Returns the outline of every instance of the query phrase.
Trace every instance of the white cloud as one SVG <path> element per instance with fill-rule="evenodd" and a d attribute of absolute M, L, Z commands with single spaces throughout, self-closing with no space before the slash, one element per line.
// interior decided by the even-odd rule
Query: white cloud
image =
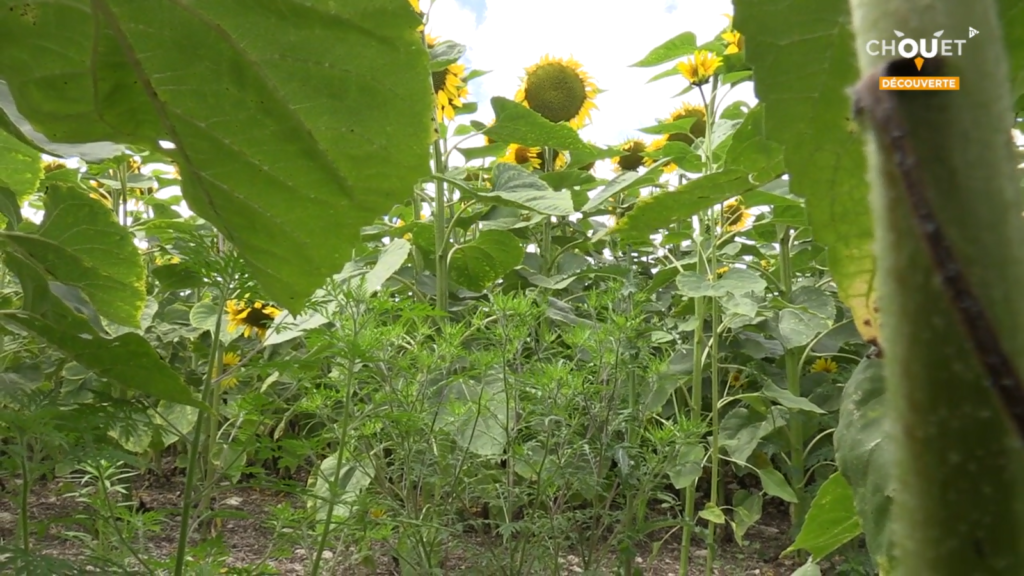
<path fill-rule="evenodd" d="M 486 12 L 478 28 L 474 13 L 461 7 L 455 0 L 435 0 L 427 32 L 467 45 L 466 61 L 469 67 L 493 71 L 471 84 L 471 99 L 479 102 L 480 110 L 473 118 L 486 122 L 494 118 L 488 99 L 493 96 L 513 97 L 524 69 L 546 55 L 576 58 L 604 92 L 597 97 L 598 110 L 593 113 L 592 124 L 581 131 L 582 137 L 602 145 L 610 145 L 640 134 L 636 129 L 654 124 L 657 118 L 664 118 L 683 101 L 700 102 L 699 95 L 694 91 L 681 98 L 672 97 L 688 85 L 681 76 L 646 84 L 648 80 L 668 65 L 642 69 L 628 67 L 658 45 L 681 32 L 695 32 L 699 44 L 711 40 L 727 25 L 726 13 L 732 13 L 731 0 L 630 0 L 487 0 Z M 751 84 L 747 83 L 731 92 L 725 101 L 744 100 L 752 105 L 755 101 Z"/>

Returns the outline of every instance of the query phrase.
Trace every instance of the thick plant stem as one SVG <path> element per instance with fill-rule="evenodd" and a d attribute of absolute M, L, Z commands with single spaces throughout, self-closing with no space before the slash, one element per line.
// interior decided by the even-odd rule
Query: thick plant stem
<path fill-rule="evenodd" d="M 788 426 L 790 447 L 789 481 L 798 501 L 790 507 L 791 522 L 795 533 L 803 523 L 807 508 L 803 492 L 804 464 L 805 451 L 802 413 L 798 410 L 790 410 Z M 786 227 L 780 241 L 779 254 L 781 283 L 785 298 L 789 299 L 792 293 L 793 270 L 791 256 L 791 247 L 793 235 L 791 228 Z M 785 355 L 785 366 L 788 392 L 798 397 L 801 395 L 800 384 L 800 373 L 801 351 L 797 349 L 787 349 Z"/>
<path fill-rule="evenodd" d="M 711 347 L 710 356 L 712 365 L 711 370 L 711 421 L 711 472 L 710 505 L 719 507 L 720 493 L 719 489 L 720 479 L 720 412 L 719 403 L 720 399 L 719 364 L 719 340 L 720 316 L 719 303 L 717 299 L 712 299 L 711 321 Z M 708 548 L 708 553 L 706 561 L 706 576 L 713 576 L 717 549 L 717 544 L 715 539 L 716 529 L 716 523 L 710 523 L 709 527 Z M 716 269 L 717 264 L 713 263 L 711 268 Z"/>
<path fill-rule="evenodd" d="M 436 289 L 437 297 L 436 308 L 439 312 L 446 313 L 448 309 L 447 250 L 447 234 L 445 184 L 441 179 L 435 179 L 434 184 L 435 189 L 433 213 L 435 232 L 435 249 Z M 443 153 L 441 147 L 441 143 L 438 138 L 433 144 L 434 170 L 435 174 L 442 175 L 446 172 Z"/>
<path fill-rule="evenodd" d="M 1024 574 L 1024 468 L 1020 442 L 1010 431 L 936 271 L 913 221 L 903 183 L 892 167 L 893 156 L 877 132 L 868 147 L 880 285 L 881 337 L 897 467 L 893 524 L 899 574 L 940 576 Z M 892 93 L 906 126 L 905 141 L 911 146 L 938 223 L 950 243 L 959 268 L 965 274 L 1019 373 L 1024 364 L 1024 303 L 1015 289 L 1024 283 L 1024 227 L 1020 189 L 1009 134 L 1012 116 L 1008 67 L 994 0 L 851 0 L 851 10 L 859 48 L 871 39 L 892 38 L 894 28 L 910 38 L 930 38 L 941 29 L 954 39 L 967 38 L 967 25 L 984 32 L 963 44 L 962 54 L 944 57 L 944 75 L 960 77 L 960 91 Z M 868 55 L 863 48 L 858 50 L 862 72 L 868 73 L 890 57 Z"/>
<path fill-rule="evenodd" d="M 691 386 L 690 409 L 690 421 L 699 423 L 703 418 L 702 410 L 703 386 L 703 362 L 706 344 L 704 340 L 704 322 L 706 313 L 707 297 L 696 297 L 695 302 L 695 313 L 696 325 L 693 338 L 693 369 Z M 679 575 L 686 576 L 689 572 L 689 565 L 693 531 L 696 520 L 695 507 L 696 481 L 685 489 L 684 524 L 680 554 Z M 697 260 L 698 274 L 709 274 L 706 261 L 700 254 Z M 697 250 L 701 249 L 703 237 L 698 234 L 697 241 Z M 701 217 L 699 225 L 704 226 L 705 219 Z M 684 417 L 677 413 L 677 419 L 681 421 Z"/>

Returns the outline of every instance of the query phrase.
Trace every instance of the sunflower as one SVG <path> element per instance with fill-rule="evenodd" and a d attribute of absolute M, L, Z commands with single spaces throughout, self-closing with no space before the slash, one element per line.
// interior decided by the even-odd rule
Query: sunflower
<path fill-rule="evenodd" d="M 44 174 L 48 174 L 56 171 L 68 168 L 68 166 L 62 161 L 58 159 L 56 159 L 46 162 L 42 162 L 42 166 Z"/>
<path fill-rule="evenodd" d="M 515 97 L 516 101 L 521 103 L 538 113 L 546 119 L 554 123 L 567 122 L 575 129 L 581 128 L 590 118 L 591 110 L 596 109 L 594 102 L 598 89 L 588 74 L 582 69 L 582 65 L 571 57 L 567 59 L 556 58 L 546 55 L 537 63 L 527 68 L 521 85 Z"/>
<path fill-rule="evenodd" d="M 812 365 L 810 371 L 813 372 L 822 372 L 832 374 L 838 371 L 838 364 L 830 358 L 818 358 Z"/>
<path fill-rule="evenodd" d="M 716 70 L 722 63 L 722 58 L 714 53 L 702 50 L 698 50 L 693 54 L 679 63 L 677 67 L 683 76 L 693 85 L 700 86 L 707 83 Z"/>
<path fill-rule="evenodd" d="M 127 165 L 127 173 L 140 173 L 142 165 L 141 161 L 134 157 L 133 157 L 128 160 Z"/>
<path fill-rule="evenodd" d="M 223 373 L 227 373 L 229 369 L 239 364 L 241 360 L 240 355 L 235 352 L 224 352 L 222 363 L 223 365 Z M 236 386 L 239 380 L 233 375 L 220 381 L 220 384 L 223 389 L 230 389 Z"/>
<path fill-rule="evenodd" d="M 174 255 L 157 255 L 155 258 L 155 264 L 160 265 L 167 265 L 176 264 L 180 263 L 180 258 Z"/>
<path fill-rule="evenodd" d="M 529 170 L 537 169 L 541 169 L 541 148 L 537 147 L 527 147 L 516 144 L 512 144 L 508 148 L 505 155 L 498 159 L 498 162 L 502 162 L 513 163 L 524 167 Z"/>
<path fill-rule="evenodd" d="M 377 520 L 382 519 L 385 515 L 386 511 L 382 508 L 373 508 L 369 510 L 369 515 L 371 519 Z"/>
<path fill-rule="evenodd" d="M 738 53 L 742 51 L 744 47 L 744 40 L 741 34 L 737 32 L 733 29 L 733 17 L 728 14 L 722 14 L 729 20 L 729 25 L 726 31 L 721 34 L 721 38 L 727 42 L 727 46 L 724 52 L 726 55 Z"/>
<path fill-rule="evenodd" d="M 772 262 L 771 261 L 766 259 L 761 259 L 760 262 L 761 267 L 766 271 L 770 270 L 773 266 Z"/>
<path fill-rule="evenodd" d="M 628 139 L 618 147 L 623 153 L 611 159 L 617 172 L 628 171 L 637 171 L 645 162 L 645 157 L 641 155 L 648 150 L 647 143 L 640 139 Z"/>
<path fill-rule="evenodd" d="M 431 73 L 433 90 L 436 96 L 436 112 L 438 120 L 446 119 L 450 121 L 455 118 L 455 109 L 463 107 L 463 100 L 468 98 L 468 89 L 465 83 L 466 74 L 464 64 L 452 63 L 442 70 L 438 70 Z M 439 43 L 437 39 L 427 34 L 426 38 L 427 48 L 433 48 Z"/>
<path fill-rule="evenodd" d="M 734 388 L 739 388 L 743 387 L 745 381 L 743 377 L 741 372 L 735 371 L 729 373 L 728 380 L 728 386 Z"/>
<path fill-rule="evenodd" d="M 706 111 L 704 106 L 699 104 L 690 104 L 685 102 L 670 114 L 669 118 L 659 121 L 663 123 L 674 122 L 693 117 L 694 121 L 686 132 L 682 132 L 667 134 L 667 140 L 691 145 L 696 139 L 703 138 L 706 134 L 707 125 L 706 120 Z"/>
<path fill-rule="evenodd" d="M 726 231 L 737 231 L 742 229 L 749 225 L 754 218 L 753 214 L 745 209 L 739 199 L 735 199 L 725 203 L 722 209 L 722 218 L 723 226 Z"/>
<path fill-rule="evenodd" d="M 646 152 L 652 152 L 660 150 L 664 147 L 666 143 L 670 141 L 670 134 L 665 134 L 653 141 L 647 148 Z M 669 174 L 675 172 L 679 167 L 675 164 L 670 162 L 661 167 L 665 174 Z M 659 160 L 645 156 L 644 161 L 644 166 L 649 167 Z"/>
<path fill-rule="evenodd" d="M 241 300 L 229 300 L 225 306 L 229 316 L 229 323 L 228 330 L 233 332 L 240 328 L 244 336 L 249 337 L 254 331 L 260 339 L 264 338 L 268 329 L 276 317 L 280 314 L 281 310 L 267 303 L 260 301 L 250 301 L 243 299 Z"/>
<path fill-rule="evenodd" d="M 721 277 L 730 270 L 730 266 L 725 266 L 718 268 L 715 273 L 716 278 L 720 278 Z"/>

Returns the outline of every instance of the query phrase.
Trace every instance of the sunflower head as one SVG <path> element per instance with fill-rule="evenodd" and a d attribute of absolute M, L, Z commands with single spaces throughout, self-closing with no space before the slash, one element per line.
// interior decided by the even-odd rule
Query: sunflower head
<path fill-rule="evenodd" d="M 228 330 L 233 332 L 241 328 L 244 337 L 250 337 L 254 332 L 261 339 L 265 338 L 268 329 L 276 317 L 281 314 L 281 310 L 271 304 L 260 301 L 251 301 L 244 299 L 237 299 L 226 302 L 226 308 L 229 318 Z"/>
<path fill-rule="evenodd" d="M 716 70 L 722 63 L 722 58 L 714 53 L 702 50 L 698 50 L 693 54 L 677 64 L 677 68 L 690 84 L 700 86 L 708 82 Z"/>
<path fill-rule="evenodd" d="M 44 174 L 48 174 L 56 171 L 64 169 L 68 167 L 64 162 L 60 160 L 55 159 L 47 162 L 42 162 L 42 166 Z"/>
<path fill-rule="evenodd" d="M 737 231 L 742 229 L 749 225 L 754 218 L 753 214 L 745 209 L 742 203 L 738 198 L 725 203 L 722 209 L 722 224 L 725 230 L 730 231 Z"/>
<path fill-rule="evenodd" d="M 468 88 L 465 83 L 466 71 L 464 65 L 458 63 L 454 63 L 441 70 L 431 72 L 432 86 L 436 101 L 436 111 L 438 120 L 453 120 L 455 116 L 455 109 L 463 107 L 463 102 L 468 96 Z M 434 48 L 438 43 L 438 39 L 430 35 L 426 35 L 427 48 Z"/>
<path fill-rule="evenodd" d="M 528 170 L 539 169 L 542 167 L 542 150 L 538 147 L 527 147 L 516 144 L 512 144 L 508 148 L 505 155 L 498 159 L 499 162 L 504 162 L 513 163 L 522 166 Z"/>
<path fill-rule="evenodd" d="M 728 379 L 728 386 L 734 388 L 742 388 L 745 382 L 741 372 L 735 371 L 730 373 Z"/>
<path fill-rule="evenodd" d="M 696 139 L 702 138 L 706 136 L 707 125 L 706 120 L 706 111 L 703 105 L 697 105 L 685 103 L 671 113 L 669 118 L 662 122 L 674 122 L 693 117 L 694 121 L 690 126 L 687 132 L 674 133 L 667 135 L 669 141 L 681 142 L 688 145 L 692 145 Z"/>
<path fill-rule="evenodd" d="M 590 118 L 591 110 L 596 109 L 594 102 L 598 89 L 580 63 L 571 58 L 563 59 L 545 55 L 540 61 L 525 70 L 525 76 L 515 97 L 516 101 L 521 103 L 538 113 L 546 119 L 554 123 L 568 122 L 571 127 L 579 130 Z"/>
<path fill-rule="evenodd" d="M 726 41 L 726 48 L 724 52 L 726 55 L 738 53 L 743 51 L 745 42 L 743 36 L 733 28 L 733 17 L 728 14 L 722 14 L 727 18 L 729 22 L 727 30 L 721 34 L 721 38 Z"/>
<path fill-rule="evenodd" d="M 612 159 L 616 172 L 629 171 L 636 171 L 644 164 L 646 159 L 642 154 L 647 151 L 648 147 L 647 143 L 640 139 L 629 139 L 622 143 L 619 147 L 621 151 L 620 155 Z"/>
<path fill-rule="evenodd" d="M 825 372 L 823 373 L 833 374 L 838 371 L 838 364 L 830 358 L 818 358 L 812 365 L 810 371 L 813 372 Z"/>
<path fill-rule="evenodd" d="M 647 152 L 653 152 L 664 148 L 665 144 L 670 141 L 670 134 L 666 134 L 654 140 L 647 148 Z M 665 174 L 669 174 L 675 172 L 678 168 L 674 163 L 670 162 L 661 167 Z M 644 161 L 644 166 L 649 167 L 659 160 L 645 156 Z"/>
<path fill-rule="evenodd" d="M 225 373 L 231 368 L 239 364 L 241 358 L 239 354 L 230 351 L 224 353 L 222 362 L 224 371 Z M 236 376 L 231 376 L 220 381 L 222 389 L 230 389 L 234 387 L 238 384 L 238 380 Z"/>
<path fill-rule="evenodd" d="M 724 266 L 719 268 L 715 271 L 715 276 L 716 278 L 720 278 L 731 269 L 730 268 L 729 266 Z"/>
<path fill-rule="evenodd" d="M 127 165 L 127 171 L 130 173 L 139 173 L 141 169 L 142 165 L 141 161 L 134 157 L 133 157 L 128 160 Z"/>

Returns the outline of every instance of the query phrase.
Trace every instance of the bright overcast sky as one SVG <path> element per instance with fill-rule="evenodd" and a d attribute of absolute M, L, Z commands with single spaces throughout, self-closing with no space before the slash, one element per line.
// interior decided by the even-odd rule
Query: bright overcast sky
<path fill-rule="evenodd" d="M 629 68 L 657 45 L 685 31 L 695 32 L 699 44 L 712 40 L 729 22 L 722 14 L 732 14 L 732 0 L 476 0 L 434 0 L 427 31 L 443 40 L 453 40 L 468 46 L 463 61 L 468 67 L 492 72 L 470 83 L 470 100 L 479 102 L 479 111 L 471 117 L 486 123 L 494 119 L 489 100 L 492 96 L 514 97 L 525 68 L 535 63 L 546 53 L 556 57 L 575 57 L 603 91 L 596 99 L 598 110 L 592 114 L 592 124 L 581 130 L 581 137 L 604 146 L 616 144 L 629 137 L 643 136 L 637 129 L 655 124 L 657 119 L 666 117 L 685 100 L 699 103 L 699 95 L 694 91 L 684 97 L 672 98 L 688 85 L 681 75 L 647 84 L 649 78 L 669 66 L 665 64 L 651 68 Z M 729 93 L 726 101 L 743 100 L 754 105 L 753 84 L 747 83 Z M 420 0 L 423 9 L 430 7 L 429 0 Z"/>

